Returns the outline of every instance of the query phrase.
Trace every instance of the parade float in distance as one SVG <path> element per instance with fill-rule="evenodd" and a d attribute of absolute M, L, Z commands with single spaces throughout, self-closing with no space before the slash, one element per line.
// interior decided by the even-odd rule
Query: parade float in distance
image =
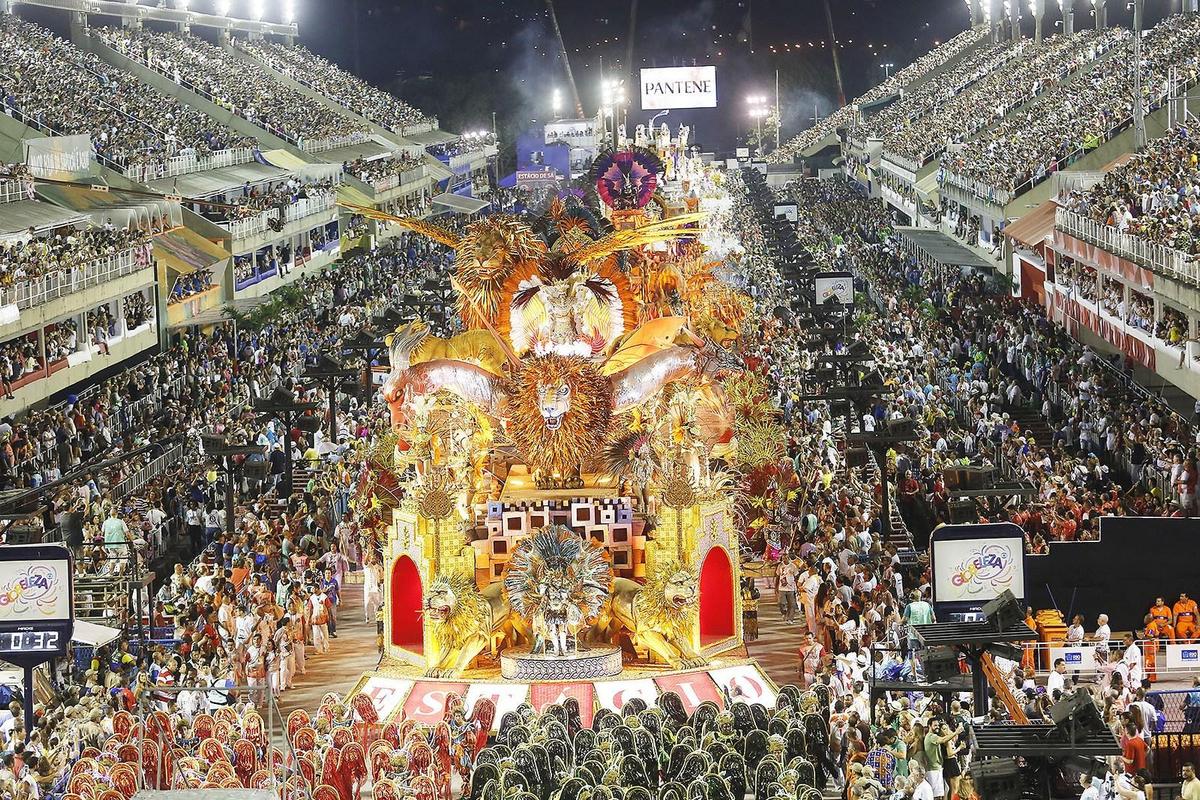
<path fill-rule="evenodd" d="M 489 729 L 524 702 L 539 709 L 573 699 L 588 725 L 594 710 L 675 693 L 689 711 L 707 700 L 724 707 L 734 699 L 771 705 L 776 690 L 746 653 L 742 634 L 741 543 L 736 488 L 782 436 L 740 406 L 748 387 L 736 344 L 751 315 L 751 300 L 724 280 L 702 241 L 704 215 L 685 185 L 662 186 L 662 163 L 652 151 L 635 149 L 599 155 L 590 174 L 594 194 L 553 196 L 537 214 L 488 216 L 455 233 L 425 221 L 369 213 L 413 230 L 455 250 L 453 282 L 461 331 L 447 338 L 435 337 L 420 320 L 402 325 L 388 340 L 390 373 L 383 388 L 393 419 L 392 435 L 373 449 L 358 504 L 382 543 L 386 586 L 380 667 L 362 678 L 354 692 L 370 698 L 380 721 L 440 722 L 449 703 L 459 703 Z"/>

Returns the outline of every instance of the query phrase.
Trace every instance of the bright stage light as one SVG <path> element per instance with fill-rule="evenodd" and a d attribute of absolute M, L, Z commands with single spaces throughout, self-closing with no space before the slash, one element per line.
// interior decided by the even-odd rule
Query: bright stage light
<path fill-rule="evenodd" d="M 251 5 L 251 15 L 254 20 L 262 20 L 265 15 L 265 0 L 252 0 Z"/>
<path fill-rule="evenodd" d="M 215 7 L 215 12 L 217 16 L 228 17 L 231 10 L 231 0 L 217 0 Z"/>
<path fill-rule="evenodd" d="M 289 24 L 295 21 L 295 0 L 283 0 L 283 13 L 282 11 L 283 22 Z"/>

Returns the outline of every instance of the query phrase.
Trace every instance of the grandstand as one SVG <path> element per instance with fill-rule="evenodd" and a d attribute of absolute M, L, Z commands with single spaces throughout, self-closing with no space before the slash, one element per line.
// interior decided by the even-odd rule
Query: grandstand
<path fill-rule="evenodd" d="M 1135 128 L 1134 34 L 1128 29 L 1103 27 L 1033 39 L 1010 40 L 1008 27 L 981 25 L 929 53 L 896 76 L 773 154 L 771 160 L 786 161 L 828 145 L 838 127 L 846 132 L 841 145 L 847 174 L 889 205 L 898 223 L 931 229 L 974 250 L 972 258 L 995 264 L 995 276 L 1088 344 L 1119 355 L 1144 379 L 1161 384 L 1167 397 L 1200 396 L 1200 196 L 1189 94 L 1200 66 L 1200 15 L 1190 12 L 1164 17 L 1140 39 L 1142 102 L 1148 146 L 1139 153 Z"/>
<path fill-rule="evenodd" d="M 954 66 L 966 53 L 983 44 L 988 37 L 984 28 L 972 28 L 962 33 L 906 66 L 847 106 L 838 110 L 782 145 L 780 149 L 767 156 L 770 163 L 784 163 L 797 156 L 806 156 L 825 146 L 835 143 L 835 137 L 839 128 L 846 128 L 853 124 L 859 109 L 896 97 L 905 89 L 919 86 L 921 82 Z"/>
<path fill-rule="evenodd" d="M 413 215 L 430 214 L 434 191 L 480 180 L 496 147 L 439 130 L 437 120 L 294 44 L 294 24 L 246 23 L 191 13 L 192 32 L 179 29 L 177 9 L 138 7 L 139 25 L 90 27 L 86 15 L 73 19 L 68 40 L 13 13 L 0 13 L 0 58 L 11 68 L 0 74 L 0 159 L 9 178 L 0 181 L 0 414 L 9 414 L 57 395 L 168 340 L 170 332 L 222 320 L 228 306 L 250 307 L 281 286 L 332 265 L 345 248 L 371 244 L 395 232 L 338 206 L 338 201 Z M 200 33 L 207 24 L 224 30 L 218 45 Z"/>

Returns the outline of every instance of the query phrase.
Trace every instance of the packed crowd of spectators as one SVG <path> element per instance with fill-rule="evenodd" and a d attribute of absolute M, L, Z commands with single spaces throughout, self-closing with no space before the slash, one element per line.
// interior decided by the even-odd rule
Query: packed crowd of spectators
<path fill-rule="evenodd" d="M 889 236 L 889 212 L 844 184 L 806 181 L 786 188 L 802 210 L 797 232 L 819 267 L 850 267 L 883 313 L 855 322 L 843 342 L 826 346 L 840 353 L 853 339 L 867 343 L 887 389 L 855 428 L 868 432 L 884 420 L 911 418 L 917 423 L 917 442 L 889 453 L 906 517 L 918 506 L 945 503 L 941 469 L 956 464 L 1004 464 L 1036 483 L 1038 496 L 1010 508 L 984 507 L 991 520 L 1009 518 L 1025 528 L 1031 552 L 1045 552 L 1047 539 L 1093 539 L 1101 514 L 1172 514 L 1163 499 L 1140 482 L 1137 467 L 1125 486 L 1100 462 L 1129 435 L 1130 452 L 1172 462 L 1172 477 L 1194 493 L 1196 464 L 1188 442 L 1176 438 L 1181 422 L 1156 400 L 1136 394 L 1092 353 L 1046 319 L 1042 310 L 990 292 L 980 278 L 926 272 L 907 258 Z M 1004 723 L 1013 715 L 997 695 L 988 708 L 974 709 L 961 693 L 948 701 L 929 694 L 889 693 L 872 704 L 868 679 L 918 681 L 923 666 L 913 625 L 934 622 L 927 563 L 904 567 L 891 544 L 880 540 L 877 485 L 869 472 L 848 467 L 829 443 L 842 435 L 826 404 L 790 398 L 804 386 L 813 355 L 809 325 L 775 313 L 756 330 L 746 363 L 769 377 L 788 428 L 790 465 L 782 462 L 773 473 L 798 501 L 776 516 L 774 595 L 785 621 L 804 626 L 796 671 L 801 686 L 825 685 L 828 699 L 828 754 L 811 753 L 820 789 L 827 778 L 849 798 L 979 798 L 967 769 L 973 757 L 968 718 Z M 1092 679 L 1069 676 L 1059 667 L 1042 684 L 1028 655 L 1019 662 L 993 657 L 1022 711 L 1031 721 L 1052 723 L 1051 705 L 1071 692 L 1089 692 L 1124 753 L 1095 774 L 1078 777 L 1086 797 L 1142 798 L 1148 777 L 1146 752 L 1163 705 L 1150 695 L 1142 647 L 1129 634 L 1120 642 L 1101 613 L 1091 633 L 1077 615 L 1067 633 L 1068 643 L 1093 642 L 1102 668 Z M 746 247 L 741 266 L 757 275 L 776 270 L 778 257 L 750 230 L 771 213 L 771 198 L 760 208 L 746 199 L 735 204 L 728 221 Z M 1056 433 L 1053 442 L 1035 442 L 1014 418 L 1038 407 Z M 771 302 L 789 303 L 788 283 L 778 276 L 759 282 Z M 743 597 L 758 598 L 758 588 L 743 586 Z M 743 191 L 736 179 L 727 184 L 736 198 Z M 1200 788 L 1187 769 L 1184 787 Z"/>
<path fill-rule="evenodd" d="M 327 138 L 339 139 L 354 137 L 365 139 L 370 127 L 336 112 L 323 103 L 286 86 L 271 76 L 269 72 L 240 59 L 218 46 L 190 34 L 156 32 L 146 28 L 130 29 L 98 28 L 92 33 L 119 52 L 161 73 L 186 88 L 196 91 L 247 120 L 300 146 Z"/>
<path fill-rule="evenodd" d="M 934 98 L 928 112 L 921 116 L 909 114 L 884 137 L 884 151 L 896 154 L 912 162 L 923 164 L 951 144 L 967 142 L 981 131 L 1002 119 L 1013 110 L 1068 78 L 1081 68 L 1092 63 L 1111 48 L 1129 40 L 1131 34 L 1125 29 L 1111 28 L 1101 32 L 1089 29 L 1067 37 L 1060 35 L 1049 37 L 1039 44 L 1023 38 L 1014 51 L 1019 54 L 961 90 L 944 91 Z"/>
<path fill-rule="evenodd" d="M 178 276 L 175 280 L 167 304 L 172 304 L 184 301 L 211 288 L 214 284 L 211 270 L 197 270 L 186 275 Z"/>
<path fill-rule="evenodd" d="M 204 156 L 228 148 L 255 147 L 255 141 L 221 125 L 200 112 L 105 63 L 45 29 L 7 14 L 0 24 L 0 92 L 6 113 L 17 115 L 61 134 L 89 134 L 96 152 L 123 168 L 140 165 L 153 165 L 178 155 Z"/>
<path fill-rule="evenodd" d="M 956 58 L 965 51 L 987 38 L 987 32 L 982 28 L 970 28 L 925 54 L 852 102 L 835 111 L 788 141 L 768 156 L 768 160 L 774 163 L 786 162 L 840 129 L 849 127 L 855 120 L 856 106 L 872 103 L 898 92 L 927 74 Z"/>
<path fill-rule="evenodd" d="M 120 229 L 104 227 L 59 230 L 46 235 L 37 235 L 31 228 L 25 239 L 0 240 L 0 287 L 10 287 L 22 281 L 34 280 L 51 274 L 65 273 L 68 278 L 73 271 L 105 258 L 127 252 L 132 249 L 149 246 L 150 234 L 137 229 Z"/>
<path fill-rule="evenodd" d="M 410 127 L 433 124 L 435 120 L 392 95 L 371 85 L 300 45 L 289 45 L 264 39 L 252 40 L 238 38 L 234 40 L 234 45 L 257 57 L 274 69 L 330 98 L 342 106 L 389 130 L 399 133 Z"/>
<path fill-rule="evenodd" d="M 1043 311 L 1014 300 L 999 300 L 951 274 L 922 269 L 901 254 L 897 244 L 881 236 L 876 243 L 848 240 L 829 256 L 844 265 L 851 263 L 878 288 L 889 290 L 888 318 L 899 319 L 896 342 L 881 348 L 892 353 L 885 374 L 896 374 L 900 411 L 919 420 L 929 432 L 924 444 L 908 453 L 914 480 L 925 485 L 920 494 L 931 500 L 938 472 L 959 458 L 982 454 L 993 464 L 1003 464 L 1038 487 L 1040 500 L 1026 509 L 1025 529 L 1035 538 L 1086 538 L 1095 534 L 1096 518 L 1102 514 L 1192 512 L 1193 492 L 1181 491 L 1176 479 L 1195 449 L 1194 432 L 1162 400 L 1134 389 L 1123 374 L 1046 319 Z M 792 192 L 821 191 L 820 213 L 845 226 L 846 217 L 828 209 L 848 206 L 873 232 L 887 229 L 886 214 L 878 205 L 854 196 L 851 189 L 810 189 L 799 183 Z M 1050 439 L 1037 442 L 1016 418 L 1031 419 L 1035 410 Z M 1135 298 L 1129 309 L 1118 308 L 1138 325 L 1148 313 L 1145 298 Z M 932 308 L 915 306 L 911 297 L 928 297 Z M 921 514 L 935 517 L 937 510 L 923 505 Z M 818 206 L 813 197 L 793 196 Z M 1161 491 L 1165 476 L 1171 489 Z"/>
<path fill-rule="evenodd" d="M 197 207 L 203 216 L 219 224 L 255 216 L 263 213 L 290 206 L 302 200 L 324 200 L 331 204 L 337 189 L 336 183 L 331 179 L 305 178 L 295 174 L 284 179 L 251 185 L 247 183 L 241 190 L 230 193 L 222 198 L 224 203 L 235 208 L 208 205 Z"/>
<path fill-rule="evenodd" d="M 484 143 L 479 140 L 472 140 L 463 138 L 450 142 L 427 146 L 426 151 L 434 157 L 447 162 L 454 157 L 481 151 Z"/>
<path fill-rule="evenodd" d="M 1101 181 L 1085 191 L 1076 190 L 1062 200 L 1065 207 L 1099 223 L 1113 227 L 1122 233 L 1132 235 L 1194 255 L 1200 254 L 1200 171 L 1197 160 L 1200 148 L 1191 129 L 1180 125 L 1164 136 L 1149 143 L 1144 151 L 1132 155 L 1129 160 L 1106 173 Z"/>
<path fill-rule="evenodd" d="M 1021 39 L 1015 42 L 1005 41 L 976 48 L 968 52 L 953 68 L 932 76 L 902 94 L 899 98 L 877 111 L 868 115 L 850 130 L 851 137 L 864 141 L 869 138 L 883 139 L 927 116 L 936 116 L 941 105 L 961 94 L 968 92 L 979 82 L 991 75 L 1005 72 L 1010 64 L 1028 57 L 1033 45 L 1031 40 Z"/>
<path fill-rule="evenodd" d="M 1133 85 L 1129 75 L 1133 46 L 1128 38 L 1074 81 L 1061 83 L 967 144 L 957 153 L 944 156 L 943 167 L 963 179 L 977 181 L 989 188 L 1009 192 L 1038 182 L 1109 139 L 1133 119 Z M 1177 68 L 1184 77 L 1194 76 L 1200 61 L 1200 19 L 1195 15 L 1177 15 L 1166 18 L 1145 35 L 1142 46 L 1142 93 L 1147 112 L 1159 107 L 1165 96 L 1169 69 Z"/>
<path fill-rule="evenodd" d="M 121 301 L 126 330 L 134 330 L 153 320 L 154 316 L 154 307 L 144 291 L 140 291 L 128 295 Z"/>
<path fill-rule="evenodd" d="M 361 158 L 343 163 L 343 172 L 369 184 L 413 170 L 421 164 L 421 159 L 413 157 L 404 151 L 380 158 Z"/>
<path fill-rule="evenodd" d="M 337 273 L 325 273 L 304 281 L 305 303 L 260 330 L 242 330 L 235 343 L 228 325 L 200 338 L 181 337 L 168 351 L 105 382 L 95 394 L 20 422 L 0 424 L 5 472 L 37 483 L 100 454 L 110 454 L 151 441 L 187 441 L 190 455 L 130 493 L 115 492 L 139 462 L 90 473 L 55 490 L 48 513 L 77 554 L 77 575 L 123 578 L 131 567 L 121 550 L 132 546 L 160 575 L 149 618 L 154 635 L 145 651 L 137 634 L 120 640 L 72 669 L 51 703 L 38 706 L 38 730 L 27 732 L 18 724 L 6 748 L 34 766 L 40 756 L 59 766 L 106 740 L 143 698 L 171 716 L 173 733 L 190 734 L 199 717 L 229 706 L 245 723 L 267 704 L 267 693 L 282 693 L 315 657 L 321 659 L 345 614 L 342 599 L 351 569 L 366 571 L 363 614 L 372 620 L 381 582 L 377 557 L 362 546 L 353 517 L 346 513 L 356 442 L 367 442 L 387 415 L 378 407 L 346 399 L 338 409 L 336 441 L 318 434 L 310 442 L 278 421 L 239 415 L 240 401 L 283 384 L 324 408 L 322 389 L 301 390 L 295 378 L 307 362 L 357 331 L 394 298 L 396 277 L 380 263 L 406 259 L 409 248 L 403 242 L 376 255 L 348 258 Z M 265 479 L 238 479 L 240 497 L 230 537 L 223 508 L 224 479 L 195 456 L 198 431 L 222 432 L 232 440 L 262 446 L 249 460 L 267 464 Z M 284 446 L 309 470 L 290 501 L 281 499 Z M 59 768 L 41 785 L 60 794 L 75 771 Z M 127 610 L 115 602 L 108 624 L 127 623 Z M 212 690 L 174 695 L 171 686 L 206 686 Z M 227 687 L 246 685 L 262 689 L 234 696 Z M 348 315 L 353 324 L 346 328 L 331 323 Z M 438 255 L 420 245 L 414 252 Z"/>

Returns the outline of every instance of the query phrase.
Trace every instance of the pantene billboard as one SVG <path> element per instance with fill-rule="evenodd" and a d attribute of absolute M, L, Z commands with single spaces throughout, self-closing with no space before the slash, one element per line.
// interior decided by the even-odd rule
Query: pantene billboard
<path fill-rule="evenodd" d="M 641 70 L 641 109 L 646 110 L 713 108 L 717 106 L 717 95 L 714 66 L 697 67 L 650 68 Z"/>

